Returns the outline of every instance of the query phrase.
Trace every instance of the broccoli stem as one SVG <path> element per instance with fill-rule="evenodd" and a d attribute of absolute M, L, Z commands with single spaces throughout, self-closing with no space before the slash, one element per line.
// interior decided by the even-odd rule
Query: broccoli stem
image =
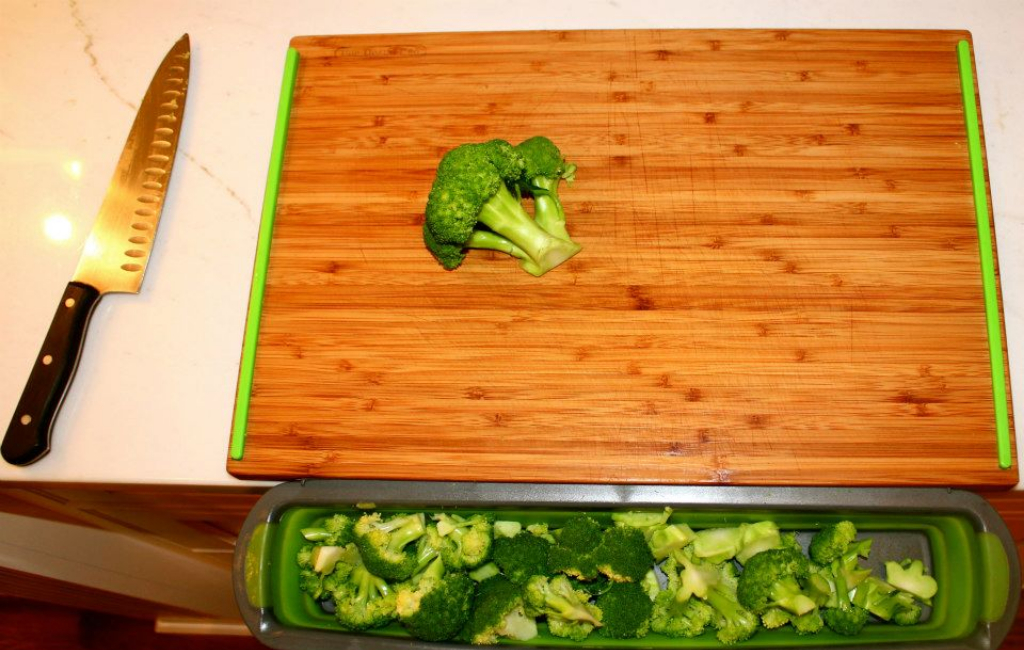
<path fill-rule="evenodd" d="M 357 584 L 357 599 L 360 604 L 365 604 L 380 597 L 386 597 L 391 591 L 391 587 L 382 579 L 372 574 L 362 566 L 357 566 L 353 571 L 351 579 Z"/>
<path fill-rule="evenodd" d="M 474 230 L 469 239 L 465 244 L 463 248 L 474 249 L 492 250 L 505 253 L 520 260 L 530 260 L 529 256 L 520 248 L 505 238 L 490 231 Z"/>
<path fill-rule="evenodd" d="M 571 241 L 571 237 L 567 231 L 565 213 L 558 196 L 558 186 L 561 179 L 542 176 L 537 176 L 530 180 L 532 186 L 543 191 L 533 192 L 534 200 L 534 215 L 536 223 L 544 230 L 553 236 L 566 241 Z"/>
<path fill-rule="evenodd" d="M 579 252 L 580 248 L 577 244 L 554 237 L 541 228 L 530 216 L 504 185 L 500 184 L 497 192 L 483 206 L 478 216 L 479 221 L 523 251 L 529 256 L 536 266 L 533 268 L 524 261 L 523 268 L 534 275 L 539 275 L 561 264 Z"/>
<path fill-rule="evenodd" d="M 381 528 L 390 533 L 388 545 L 388 550 L 392 552 L 401 552 L 410 543 L 420 538 L 424 532 L 424 525 L 421 517 L 417 516 L 410 516 L 394 518 L 382 524 Z"/>

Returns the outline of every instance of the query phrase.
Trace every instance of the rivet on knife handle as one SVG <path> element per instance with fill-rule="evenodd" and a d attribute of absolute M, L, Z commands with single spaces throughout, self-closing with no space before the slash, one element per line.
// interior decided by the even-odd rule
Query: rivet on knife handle
<path fill-rule="evenodd" d="M 99 290 L 84 284 L 71 282 L 67 286 L 4 438 L 0 451 L 7 462 L 17 465 L 28 465 L 38 460 L 49 451 L 52 425 L 78 364 L 89 320 L 100 297 Z"/>

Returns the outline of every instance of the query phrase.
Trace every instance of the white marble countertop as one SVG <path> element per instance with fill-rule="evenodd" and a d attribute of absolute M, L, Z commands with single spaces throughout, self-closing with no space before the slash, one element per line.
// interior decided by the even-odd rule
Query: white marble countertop
<path fill-rule="evenodd" d="M 54 430 L 54 451 L 27 469 L 0 463 L 0 481 L 239 485 L 225 466 L 249 285 L 285 50 L 292 35 L 432 31 L 606 28 L 942 28 L 971 30 L 974 36 L 998 242 L 1015 402 L 1024 403 L 1024 162 L 1024 3 L 1014 0 L 968 3 L 961 1 L 862 0 L 856 3 L 819 0 L 697 2 L 609 0 L 604 2 L 475 0 L 358 2 L 334 0 L 275 2 L 183 0 L 70 0 L 66 2 L 3 1 L 0 8 L 0 275 L 6 281 L 0 311 L 0 418 L 6 428 L 64 286 L 71 277 L 142 94 L 163 54 L 183 32 L 191 34 L 193 57 L 187 116 L 159 234 L 141 294 L 105 296 L 95 313 L 77 375 Z"/>

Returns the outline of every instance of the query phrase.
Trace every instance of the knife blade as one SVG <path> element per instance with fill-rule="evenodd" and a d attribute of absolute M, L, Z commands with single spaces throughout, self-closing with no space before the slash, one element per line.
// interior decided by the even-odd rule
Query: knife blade
<path fill-rule="evenodd" d="M 0 448 L 3 459 L 14 465 L 27 465 L 37 461 L 49 451 L 53 423 L 73 378 L 83 346 L 90 318 L 100 298 L 107 293 L 139 293 L 160 219 L 180 135 L 190 72 L 190 40 L 185 33 L 165 56 L 145 93 L 91 232 L 86 241 L 76 270 L 61 299 Z"/>

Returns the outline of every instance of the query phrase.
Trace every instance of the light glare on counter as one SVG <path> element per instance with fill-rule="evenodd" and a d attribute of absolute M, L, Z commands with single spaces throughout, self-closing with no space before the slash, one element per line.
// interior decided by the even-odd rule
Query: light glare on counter
<path fill-rule="evenodd" d="M 45 218 L 43 222 L 43 228 L 45 236 L 50 240 L 58 243 L 66 241 L 70 239 L 73 231 L 73 225 L 70 219 L 64 214 L 56 213 Z"/>
<path fill-rule="evenodd" d="M 83 163 L 79 160 L 71 160 L 65 163 L 64 168 L 67 174 L 74 180 L 81 180 L 83 173 Z"/>

